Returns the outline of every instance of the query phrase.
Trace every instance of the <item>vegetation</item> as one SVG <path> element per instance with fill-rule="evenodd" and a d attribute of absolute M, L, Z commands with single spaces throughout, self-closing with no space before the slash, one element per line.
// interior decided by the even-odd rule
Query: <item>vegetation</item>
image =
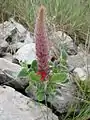
<path fill-rule="evenodd" d="M 74 40 L 81 40 L 81 42 L 86 41 L 87 34 L 88 32 L 88 36 L 90 35 L 89 31 L 90 27 L 90 1 L 88 0 L 0 0 L 0 21 L 3 22 L 11 17 L 15 18 L 16 20 L 20 22 L 24 25 L 26 25 L 30 31 L 34 31 L 34 27 L 37 7 L 41 4 L 45 5 L 45 6 L 47 10 L 47 20 L 48 24 L 53 25 L 55 25 L 56 30 L 62 30 L 64 31 L 74 38 Z M 37 53 L 38 60 L 37 61 L 33 61 L 30 68 L 28 68 L 27 64 L 23 64 L 24 66 L 22 70 L 19 74 L 19 76 L 25 76 L 29 77 L 29 85 L 27 89 L 31 87 L 32 84 L 36 87 L 37 93 L 36 91 L 38 101 L 42 101 L 45 97 L 46 96 L 51 94 L 55 92 L 56 86 L 58 83 L 64 83 L 67 78 L 68 73 L 67 69 L 66 58 L 66 54 L 65 49 L 61 49 L 61 55 L 59 59 L 58 64 L 56 65 L 51 62 L 48 62 L 47 58 L 45 58 L 48 63 L 48 67 L 50 68 L 50 71 L 48 75 L 45 69 L 44 73 L 41 73 L 43 69 L 39 68 L 43 65 L 44 66 L 46 65 L 41 62 L 43 61 L 38 61 L 42 58 L 39 58 L 39 54 Z M 63 116 L 62 115 L 62 120 L 89 120 L 90 118 L 90 87 L 89 80 L 86 81 L 88 81 L 87 83 L 83 82 L 78 83 L 80 82 L 76 79 L 76 85 L 78 86 L 78 90 L 77 92 L 79 95 L 75 98 L 80 100 L 81 104 L 72 105 L 67 114 Z M 37 30 L 35 34 L 37 35 L 38 34 Z M 48 55 L 47 51 L 45 51 L 47 54 Z M 48 77 L 45 76 L 49 75 L 48 76 Z M 42 43 L 43 45 L 43 40 Z M 36 43 L 39 44 L 41 43 Z M 40 67 L 37 66 L 39 65 Z"/>
<path fill-rule="evenodd" d="M 36 49 L 36 54 L 37 60 L 34 60 L 32 63 L 30 68 L 27 67 L 27 65 L 22 69 L 18 76 L 27 76 L 29 79 L 29 85 L 27 89 L 27 90 L 34 86 L 35 86 L 36 90 L 36 98 L 38 101 L 42 101 L 45 100 L 46 97 L 49 96 L 55 92 L 58 84 L 62 83 L 66 81 L 68 77 L 68 70 L 66 66 L 67 55 L 64 49 L 61 50 L 61 55 L 58 61 L 58 64 L 56 65 L 50 61 L 49 56 L 49 45 L 48 43 L 46 30 L 45 23 L 45 10 L 44 6 L 41 6 L 38 13 L 36 21 L 35 30 L 34 35 L 35 33 Z"/>
<path fill-rule="evenodd" d="M 85 41 L 87 33 L 90 27 L 90 1 L 88 0 L 0 0 L 0 20 L 3 21 L 9 18 L 9 17 L 13 17 L 17 19 L 20 22 L 27 26 L 30 30 L 30 31 L 34 31 L 34 27 L 35 19 L 36 12 L 35 12 L 40 4 L 42 4 L 46 7 L 48 16 L 48 23 L 53 24 L 51 25 L 55 24 L 56 28 L 60 30 L 63 30 L 69 34 L 74 38 L 78 40 L 82 40 L 82 42 Z"/>

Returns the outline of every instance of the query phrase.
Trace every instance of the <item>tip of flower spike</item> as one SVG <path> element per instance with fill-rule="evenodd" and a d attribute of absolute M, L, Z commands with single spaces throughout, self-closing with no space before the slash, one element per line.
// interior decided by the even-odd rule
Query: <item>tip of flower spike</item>
<path fill-rule="evenodd" d="M 43 5 L 41 5 L 39 9 L 41 11 L 45 11 L 45 6 Z"/>
<path fill-rule="evenodd" d="M 39 9 L 38 15 L 37 15 L 41 22 L 42 21 L 44 20 L 45 8 L 42 4 Z"/>

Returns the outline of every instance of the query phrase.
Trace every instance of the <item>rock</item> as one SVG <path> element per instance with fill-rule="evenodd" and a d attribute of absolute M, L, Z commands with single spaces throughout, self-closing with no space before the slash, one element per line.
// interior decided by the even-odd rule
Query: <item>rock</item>
<path fill-rule="evenodd" d="M 8 46 L 8 43 L 6 41 L 2 41 L 4 42 L 0 43 L 0 48 L 3 48 L 4 50 L 5 52 L 5 50 Z"/>
<path fill-rule="evenodd" d="M 10 20 L 5 22 L 2 24 L 0 24 L 0 43 L 3 43 L 1 44 L 3 45 L 0 44 L 0 53 L 2 53 L 3 56 L 3 52 L 1 48 L 3 48 L 7 47 L 8 45 L 8 49 L 4 49 L 8 51 L 7 52 L 13 53 L 17 52 L 15 51 L 17 50 L 22 46 L 23 46 L 28 43 L 32 43 L 33 42 L 33 38 L 28 30 L 21 25 L 21 24 L 16 22 L 15 20 L 11 18 Z M 2 46 L 4 45 L 5 47 L 1 47 Z"/>
<path fill-rule="evenodd" d="M 61 32 L 63 31 L 59 31 L 52 33 L 49 37 L 49 38 L 53 43 L 53 45 L 56 49 L 58 53 L 59 51 L 58 55 L 59 53 L 59 57 L 60 56 L 60 52 L 59 52 L 61 47 L 62 46 L 66 46 L 64 47 L 68 49 L 67 50 L 68 54 L 73 55 L 77 54 L 77 48 L 71 37 L 67 35 L 68 34 Z"/>
<path fill-rule="evenodd" d="M 34 38 L 30 32 L 28 31 L 27 30 L 25 40 L 25 44 L 29 43 L 33 43 L 34 42 Z M 34 36 L 34 33 L 33 34 Z"/>
<path fill-rule="evenodd" d="M 87 76 L 90 76 L 90 63 L 89 65 L 85 65 L 83 68 L 84 71 L 86 72 Z"/>
<path fill-rule="evenodd" d="M 61 31 L 58 31 L 54 33 L 56 34 L 54 35 L 58 36 L 61 41 L 61 43 L 66 43 L 64 44 L 70 45 L 70 42 L 71 44 L 73 40 L 72 40 L 70 36 L 66 35 L 67 34 Z"/>
<path fill-rule="evenodd" d="M 7 77 L 2 71 L 1 69 L 0 71 L 0 85 L 4 84 L 2 83 L 6 83 L 11 79 Z"/>
<path fill-rule="evenodd" d="M 86 72 L 82 69 L 84 68 L 75 68 L 74 73 L 76 73 L 78 76 L 80 80 L 86 80 L 87 76 Z"/>
<path fill-rule="evenodd" d="M 47 114 L 48 116 L 48 120 L 58 120 L 58 117 L 53 114 L 50 109 L 49 109 L 43 105 L 35 102 L 33 101 L 29 98 L 16 91 L 12 88 L 5 86 L 1 87 L 3 86 L 0 86 L 0 120 L 26 120 L 24 119 L 31 120 L 43 120 L 47 119 Z"/>
<path fill-rule="evenodd" d="M 67 62 L 69 67 L 70 66 L 74 67 L 74 71 L 73 69 L 72 74 L 73 72 L 76 77 L 78 76 L 81 81 L 82 79 L 82 81 L 87 79 L 90 75 L 90 54 L 88 53 L 87 55 L 87 50 L 86 52 L 84 46 L 80 45 L 79 44 L 78 50 L 78 54 L 76 55 L 68 56 Z"/>
<path fill-rule="evenodd" d="M 13 57 L 10 53 L 6 53 L 4 57 L 3 55 L 3 58 L 11 62 L 12 62 Z"/>
<path fill-rule="evenodd" d="M 35 49 L 35 43 L 29 43 L 31 44 L 27 44 L 22 47 L 18 50 L 14 56 L 14 58 L 19 60 L 20 61 L 25 62 L 25 61 L 29 64 L 31 64 L 33 60 L 37 59 L 36 58 Z"/>
<path fill-rule="evenodd" d="M 55 96 L 54 94 L 48 98 L 48 102 L 53 106 L 54 106 L 54 107 L 59 113 L 63 113 L 67 112 L 67 111 L 70 107 L 71 105 L 76 103 L 77 102 L 74 97 L 75 95 L 76 88 L 74 84 L 73 83 L 67 83 L 69 84 L 64 84 L 64 85 L 60 87 L 62 88 L 57 88 Z"/>
<path fill-rule="evenodd" d="M 88 77 L 90 77 L 90 65 L 87 65 L 89 66 L 85 66 L 80 68 L 74 68 L 76 69 L 72 72 L 77 74 L 76 75 L 80 78 L 79 79 L 83 81 L 85 80 L 88 80 Z"/>
<path fill-rule="evenodd" d="M 0 84 L 3 85 L 7 85 L 14 88 L 16 90 L 24 94 L 25 92 L 25 88 L 27 87 L 28 83 L 28 79 L 24 77 L 22 77 L 18 78 L 17 76 L 17 72 L 13 72 L 8 70 L 4 70 L 2 73 L 3 73 L 2 75 L 1 72 L 0 73 L 0 81 L 1 79 Z"/>
<path fill-rule="evenodd" d="M 20 63 L 18 59 L 14 58 L 12 59 L 12 63 L 14 63 L 20 65 Z"/>
<path fill-rule="evenodd" d="M 24 35 L 20 37 L 19 35 L 18 38 L 17 38 L 17 34 L 16 37 L 14 36 L 13 35 L 12 40 L 15 41 L 16 39 L 20 39 L 18 40 L 20 41 L 17 41 L 14 43 L 8 46 L 10 46 L 10 50 L 11 48 L 14 54 L 18 49 L 19 49 L 25 45 L 28 44 L 33 43 L 33 40 L 30 36 L 30 32 L 26 31 L 27 32 L 23 33 Z"/>
<path fill-rule="evenodd" d="M 12 87 L 19 91 L 26 89 L 25 88 L 28 84 L 28 80 L 24 78 L 17 78 L 17 75 L 21 69 L 21 66 L 20 66 L 16 64 L 12 63 L 9 61 L 3 58 L 0 58 L 0 85 L 3 85 L 4 84 Z"/>
<path fill-rule="evenodd" d="M 14 88 L 17 90 L 24 93 L 24 90 L 26 86 L 25 86 L 26 84 L 24 84 L 25 83 L 24 81 L 26 80 L 24 79 L 24 81 L 21 82 L 20 79 L 18 80 L 18 79 L 13 78 L 12 76 L 10 76 L 10 74 L 9 75 L 7 71 L 2 71 L 0 70 L 0 85 L 7 85 L 13 87 Z M 24 84 L 24 85 L 23 85 Z"/>
<path fill-rule="evenodd" d="M 74 97 L 75 95 L 76 89 L 76 85 L 75 87 L 74 83 L 69 82 L 69 83 L 62 85 L 61 84 L 58 88 L 57 86 L 56 93 L 57 94 L 53 94 L 49 96 L 47 100 L 48 102 L 49 103 L 55 108 L 57 112 L 62 113 L 63 113 L 67 112 L 71 105 L 76 103 L 77 102 Z M 27 88 L 26 91 L 25 91 L 28 96 L 35 100 L 37 100 L 36 93 L 36 87 L 35 86 L 31 86 Z"/>
<path fill-rule="evenodd" d="M 2 24 L 0 24 L 0 38 L 1 40 L 5 40 L 9 37 L 7 36 L 10 36 L 14 33 L 16 28 L 15 27 L 11 22 L 5 21 L 7 22 L 5 22 Z"/>
<path fill-rule="evenodd" d="M 29 43 L 33 43 L 33 38 L 31 36 L 30 32 L 26 29 L 19 23 L 15 21 L 15 20 L 11 18 L 10 20 L 11 24 L 12 22 L 13 24 L 17 30 L 16 38 L 14 38 L 15 36 L 13 38 L 16 40 L 14 41 L 19 40 L 18 42 L 24 42 L 25 44 Z"/>
<path fill-rule="evenodd" d="M 9 61 L 3 58 L 0 58 L 0 70 L 8 70 L 14 72 L 19 72 L 21 70 L 21 66 L 20 66 L 16 64 L 12 63 Z"/>
<path fill-rule="evenodd" d="M 29 86 L 31 87 L 28 86 L 25 90 L 26 95 L 36 101 L 37 101 L 37 94 L 36 96 L 37 92 L 36 94 L 37 88 L 33 85 Z"/>
<path fill-rule="evenodd" d="M 87 56 L 82 52 L 78 52 L 78 54 L 76 55 L 68 56 L 68 60 L 67 61 L 68 65 L 70 65 L 77 68 L 77 67 L 81 67 L 80 68 L 85 66 L 86 64 L 90 65 L 90 54 L 87 55 Z M 87 62 L 88 60 L 88 64 Z"/>
<path fill-rule="evenodd" d="M 23 43 L 21 42 L 17 42 L 15 43 L 14 43 L 10 45 L 9 46 L 8 52 L 13 53 L 11 54 L 15 54 L 17 51 L 19 49 L 25 45 L 24 41 Z"/>
<path fill-rule="evenodd" d="M 9 21 L 17 28 L 17 29 L 19 33 L 24 33 L 26 30 L 22 25 L 18 23 L 12 18 L 11 17 Z"/>
<path fill-rule="evenodd" d="M 4 41 L 0 41 L 0 57 L 4 56 L 5 54 L 6 51 L 7 53 L 7 47 L 8 49 L 9 45 L 6 41 L 2 40 Z"/>
<path fill-rule="evenodd" d="M 70 65 L 68 67 L 68 72 L 71 73 L 74 71 L 75 67 L 74 67 Z"/>

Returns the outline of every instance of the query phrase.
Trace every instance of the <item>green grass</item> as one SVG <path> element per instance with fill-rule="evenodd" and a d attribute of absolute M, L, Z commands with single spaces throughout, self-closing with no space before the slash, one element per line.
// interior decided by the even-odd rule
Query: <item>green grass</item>
<path fill-rule="evenodd" d="M 0 0 L 0 20 L 3 21 L 7 19 L 12 16 L 13 17 L 15 18 L 25 25 L 27 25 L 32 32 L 34 29 L 35 17 L 37 9 L 40 5 L 41 4 L 45 5 L 45 6 L 47 10 L 48 21 L 50 21 L 50 23 L 55 24 L 56 28 L 60 30 L 62 29 L 66 31 L 65 32 L 69 34 L 73 37 L 77 36 L 75 37 L 78 39 L 85 40 L 87 32 L 90 26 L 90 0 Z"/>
<path fill-rule="evenodd" d="M 68 110 L 67 114 L 62 117 L 62 120 L 89 120 L 90 118 L 90 78 L 89 80 L 83 81 L 76 81 L 76 84 L 78 84 L 77 87 L 78 85 L 77 95 L 76 99 L 80 101 L 78 104 L 78 102 L 75 104 L 71 105 L 69 109 Z"/>
<path fill-rule="evenodd" d="M 63 119 L 64 120 L 89 120 L 90 118 L 90 79 L 83 81 L 79 80 L 75 80 L 76 82 L 77 87 L 78 85 L 77 95 L 76 99 L 79 99 L 81 101 L 79 103 L 72 105 L 71 106 L 66 115 Z"/>

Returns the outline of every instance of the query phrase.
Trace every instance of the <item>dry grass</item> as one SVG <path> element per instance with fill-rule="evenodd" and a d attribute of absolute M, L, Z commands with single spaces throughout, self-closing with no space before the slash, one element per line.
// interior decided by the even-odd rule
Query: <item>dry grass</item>
<path fill-rule="evenodd" d="M 32 32 L 34 29 L 35 17 L 36 13 L 35 12 L 40 5 L 40 4 L 44 4 L 47 9 L 48 19 L 53 25 L 53 22 L 58 30 L 63 29 L 66 33 L 70 34 L 73 38 L 76 36 L 76 38 L 80 40 L 85 41 L 86 36 L 88 29 L 90 26 L 90 14 L 89 16 L 90 8 L 90 0 L 0 0 L 0 20 L 3 21 L 9 18 L 9 17 L 13 17 L 17 19 L 19 21 L 25 25 L 29 27 L 29 28 Z"/>

